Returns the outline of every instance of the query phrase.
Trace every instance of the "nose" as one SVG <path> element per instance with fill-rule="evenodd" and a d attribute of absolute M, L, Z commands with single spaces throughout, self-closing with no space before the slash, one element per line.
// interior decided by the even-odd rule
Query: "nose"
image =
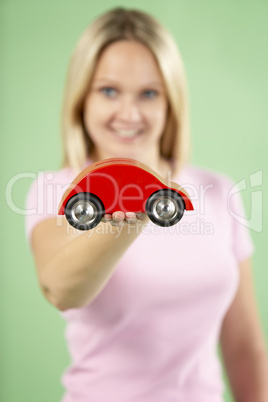
<path fill-rule="evenodd" d="M 132 122 L 132 123 L 141 121 L 141 112 L 136 100 L 132 98 L 128 97 L 127 97 L 123 99 L 122 98 L 119 105 L 118 116 L 119 119 L 125 122 Z"/>

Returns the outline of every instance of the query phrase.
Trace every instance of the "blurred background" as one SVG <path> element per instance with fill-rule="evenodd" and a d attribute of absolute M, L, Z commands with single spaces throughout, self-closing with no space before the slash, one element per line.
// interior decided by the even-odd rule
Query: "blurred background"
<path fill-rule="evenodd" d="M 256 249 L 253 259 L 256 295 L 265 336 L 268 341 L 267 286 L 268 274 L 267 237 L 268 214 L 266 209 L 268 184 L 267 178 L 268 110 L 267 98 L 268 90 L 268 26 L 267 22 L 268 2 L 259 0 L 214 1 L 176 0 L 137 0 L 133 1 L 93 0 L 22 1 L 0 0 L 0 54 L 1 64 L 0 87 L 1 179 L 2 195 L 0 310 L 1 315 L 0 354 L 0 402 L 58 402 L 63 394 L 60 377 L 70 361 L 64 339 L 64 322 L 55 308 L 44 299 L 38 286 L 33 259 L 26 241 L 23 211 L 26 195 L 31 182 L 39 170 L 59 170 L 61 158 L 60 127 L 60 114 L 63 89 L 67 65 L 72 51 L 82 32 L 93 19 L 109 9 L 120 5 L 149 12 L 165 25 L 175 38 L 184 60 L 188 81 L 190 104 L 193 151 L 192 163 L 225 173 L 239 183 L 242 179 L 246 186 L 242 193 L 248 219 L 253 223 L 251 233 Z M 226 378 L 226 401 L 233 401 Z M 260 180 L 254 182 L 253 188 L 250 179 L 256 173 Z M 258 196 L 259 202 L 258 206 L 252 204 L 254 194 Z"/>

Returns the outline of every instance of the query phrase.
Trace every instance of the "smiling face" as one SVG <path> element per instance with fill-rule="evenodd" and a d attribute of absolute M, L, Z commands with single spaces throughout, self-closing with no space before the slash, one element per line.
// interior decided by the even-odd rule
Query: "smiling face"
<path fill-rule="evenodd" d="M 149 49 L 144 45 L 138 42 L 125 40 L 115 42 L 109 45 L 102 53 L 97 64 L 88 93 L 85 100 L 84 115 L 84 122 L 87 130 L 95 146 L 95 159 L 102 159 L 110 157 L 128 157 L 144 161 L 146 158 L 154 164 L 156 159 L 160 157 L 160 147 L 159 142 L 165 127 L 168 104 L 163 79 L 155 58 Z"/>

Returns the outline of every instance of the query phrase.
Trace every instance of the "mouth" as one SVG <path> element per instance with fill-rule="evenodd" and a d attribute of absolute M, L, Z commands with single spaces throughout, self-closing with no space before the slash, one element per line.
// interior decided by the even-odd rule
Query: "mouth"
<path fill-rule="evenodd" d="M 131 141 L 142 135 L 143 131 L 144 130 L 127 130 L 111 129 L 111 133 L 117 138 L 123 141 Z"/>

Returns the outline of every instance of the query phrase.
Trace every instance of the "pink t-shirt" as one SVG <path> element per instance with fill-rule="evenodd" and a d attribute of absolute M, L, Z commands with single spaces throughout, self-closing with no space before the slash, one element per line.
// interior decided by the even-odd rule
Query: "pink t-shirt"
<path fill-rule="evenodd" d="M 185 188 L 190 195 L 194 206 L 194 211 L 186 211 L 181 221 L 172 227 L 162 228 L 149 221 L 141 234 L 129 248 L 120 261 L 110 280 L 98 296 L 88 305 L 82 308 L 72 309 L 60 313 L 67 323 L 66 335 L 71 361 L 62 378 L 66 391 L 63 402 L 222 402 L 224 389 L 221 366 L 217 353 L 217 346 L 223 319 L 236 293 L 239 280 L 238 263 L 252 254 L 254 248 L 247 228 L 239 222 L 239 217 L 245 215 L 240 195 L 234 188 L 232 180 L 221 174 L 189 165 L 174 180 Z M 75 176 L 71 167 L 51 172 L 40 172 L 30 187 L 26 201 L 26 208 L 30 214 L 26 216 L 26 235 L 31 246 L 31 233 L 36 224 L 42 220 L 56 215 L 61 196 Z"/>

